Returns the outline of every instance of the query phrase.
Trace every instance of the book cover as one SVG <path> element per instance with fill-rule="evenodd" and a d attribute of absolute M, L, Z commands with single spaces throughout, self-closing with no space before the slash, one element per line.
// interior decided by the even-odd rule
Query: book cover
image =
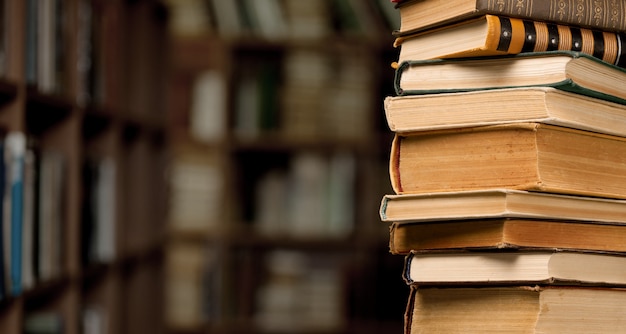
<path fill-rule="evenodd" d="M 488 250 L 559 249 L 613 253 L 626 253 L 626 228 L 617 224 L 597 224 L 586 222 L 562 220 L 507 218 L 494 218 L 411 223 L 392 223 L 389 227 L 389 250 L 392 255 L 406 255 L 412 252 L 438 252 L 458 250 Z"/>
<path fill-rule="evenodd" d="M 623 54 L 625 34 L 621 32 L 612 32 L 588 29 L 575 26 L 561 25 L 531 20 L 526 20 L 501 16 L 486 15 L 479 18 L 411 35 L 396 38 L 394 45 L 400 48 L 398 59 L 400 63 L 404 61 L 443 58 L 460 58 L 514 54 L 533 52 L 562 51 L 571 51 L 584 53 L 614 65 L 621 67 L 626 66 L 626 61 Z"/>
<path fill-rule="evenodd" d="M 626 310 L 626 290 L 620 288 L 524 285 L 520 286 L 491 286 L 481 287 L 458 287 L 444 288 L 415 286 L 411 289 L 405 316 L 405 334 L 432 333 L 466 333 L 473 334 L 496 333 L 621 333 L 626 326 L 626 318 L 622 316 Z"/>
<path fill-rule="evenodd" d="M 626 282 L 626 259 L 623 255 L 561 251 L 510 251 L 508 252 L 457 252 L 435 253 L 411 253 L 406 256 L 403 277 L 407 284 L 428 285 L 472 285 L 497 284 L 501 285 L 510 284 L 518 285 L 549 284 L 623 286 Z"/>
<path fill-rule="evenodd" d="M 382 221 L 390 223 L 427 222 L 493 218 L 523 218 L 569 220 L 582 222 L 597 223 L 626 224 L 626 200 L 579 196 L 574 196 L 506 189 L 480 189 L 482 190 L 453 192 L 447 191 L 408 195 L 383 195 L 379 212 Z"/>
<path fill-rule="evenodd" d="M 596 58 L 577 52 L 554 51 L 542 53 L 524 53 L 510 56 L 469 58 L 465 59 L 439 59 L 403 62 L 397 67 L 394 80 L 394 87 L 397 95 L 412 95 L 522 87 L 542 86 L 555 88 L 622 104 L 626 104 L 626 94 L 619 88 L 626 78 L 626 69 L 600 61 Z"/>
<path fill-rule="evenodd" d="M 626 30 L 626 18 L 623 14 L 626 9 L 624 1 L 600 0 L 452 0 L 443 2 L 436 0 L 397 0 L 396 8 L 400 16 L 401 26 L 394 34 L 399 35 L 408 34 L 442 25 L 464 20 L 486 14 L 492 14 L 545 21 L 615 31 L 621 31 Z"/>
<path fill-rule="evenodd" d="M 432 94 L 422 94 L 385 97 L 384 103 L 385 116 L 389 129 L 396 133 L 406 133 L 444 129 L 471 127 L 523 122 L 537 122 L 614 135 L 623 136 L 626 125 L 626 107 L 621 104 L 565 91 L 551 87 L 517 87 L 513 88 Z"/>
<path fill-rule="evenodd" d="M 396 134 L 391 147 L 389 166 L 391 184 L 396 194 L 427 193 L 442 191 L 455 191 L 505 188 L 576 195 L 626 199 L 626 166 L 621 159 L 626 153 L 626 137 L 614 136 L 539 123 L 514 123 L 490 126 L 418 132 L 404 135 Z"/>

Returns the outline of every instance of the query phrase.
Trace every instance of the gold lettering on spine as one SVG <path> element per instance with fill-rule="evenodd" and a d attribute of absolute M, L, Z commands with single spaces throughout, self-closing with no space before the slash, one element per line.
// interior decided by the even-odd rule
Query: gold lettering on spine
<path fill-rule="evenodd" d="M 567 8 L 567 4 L 565 0 L 559 0 L 557 4 L 557 10 L 558 20 L 563 20 L 566 15 Z"/>
<path fill-rule="evenodd" d="M 620 28 L 620 1 L 616 0 L 612 0 L 609 4 L 609 17 L 610 27 L 616 29 Z"/>
<path fill-rule="evenodd" d="M 604 9 L 604 1 L 602 0 L 594 0 L 593 3 L 593 16 L 594 24 L 598 25 L 602 23 L 603 18 L 605 10 Z"/>
<path fill-rule="evenodd" d="M 517 0 L 516 5 L 517 13 L 518 15 L 524 13 L 525 4 L 525 0 Z"/>
<path fill-rule="evenodd" d="M 585 21 L 585 8 L 586 8 L 585 4 L 585 0 L 577 0 L 575 11 L 575 15 L 579 24 Z"/>
<path fill-rule="evenodd" d="M 498 0 L 496 3 L 496 7 L 499 12 L 503 12 L 505 9 L 505 0 Z"/>

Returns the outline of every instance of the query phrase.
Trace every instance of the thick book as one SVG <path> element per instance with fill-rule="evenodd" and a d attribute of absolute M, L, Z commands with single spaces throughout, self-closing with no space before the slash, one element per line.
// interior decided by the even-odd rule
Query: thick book
<path fill-rule="evenodd" d="M 405 315 L 405 334 L 432 333 L 453 333 L 474 334 L 497 333 L 578 333 L 582 334 L 593 333 L 622 333 L 626 327 L 626 290 L 619 288 L 573 286 L 498 286 L 476 287 L 430 287 L 412 286 Z"/>
<path fill-rule="evenodd" d="M 403 274 L 403 278 L 407 284 L 428 285 L 464 285 L 509 284 L 522 285 L 545 284 L 592 285 L 607 285 L 624 286 L 626 282 L 626 257 L 622 254 L 610 254 L 563 251 L 513 251 L 511 252 L 458 252 L 436 253 L 412 253 L 406 256 Z"/>
<path fill-rule="evenodd" d="M 400 28 L 394 33 L 398 35 L 407 34 L 488 14 L 500 15 L 573 25 L 615 31 L 626 30 L 626 18 L 623 14 L 626 10 L 626 3 L 622 1 L 600 0 L 449 0 L 445 1 L 433 0 L 403 0 L 398 2 L 397 8 L 400 18 Z"/>
<path fill-rule="evenodd" d="M 442 191 L 455 191 L 506 188 L 513 189 L 626 199 L 626 165 L 622 159 L 626 154 L 626 137 L 610 135 L 539 123 L 512 123 L 488 126 L 415 132 L 408 134 L 395 134 L 391 147 L 389 170 L 392 188 L 398 194 L 427 193 Z"/>
<path fill-rule="evenodd" d="M 399 37 L 394 41 L 394 45 L 400 48 L 398 59 L 398 64 L 405 61 L 442 58 L 458 58 L 492 56 L 515 54 L 533 52 L 562 51 L 573 51 L 587 54 L 611 64 L 621 67 L 626 67 L 625 50 L 626 33 L 620 32 L 610 32 L 556 24 L 491 15 L 486 15 L 479 18 L 462 22 L 412 35 Z"/>
<path fill-rule="evenodd" d="M 517 87 L 500 89 L 434 94 L 424 94 L 386 97 L 384 101 L 384 109 L 387 123 L 390 130 L 397 133 L 405 133 L 441 129 L 472 127 L 507 123 L 538 122 L 615 135 L 623 136 L 626 128 L 626 106 L 605 100 L 568 92 L 550 87 Z"/>
<path fill-rule="evenodd" d="M 561 249 L 613 253 L 626 253 L 626 230 L 623 225 L 600 223 L 596 224 L 588 222 L 542 219 L 502 218 L 476 219 L 455 221 L 408 223 L 391 223 L 389 234 L 389 250 L 392 255 L 404 255 L 414 252 L 438 252 L 458 250 L 492 250 Z"/>
<path fill-rule="evenodd" d="M 626 80 L 626 70 L 620 67 L 614 66 L 590 56 L 577 52 L 556 52 L 526 53 L 513 56 L 474 58 L 470 59 L 440 59 L 404 62 L 396 69 L 394 87 L 398 95 L 411 95 L 508 88 L 513 87 L 546 86 L 620 103 L 626 104 L 626 90 L 620 88 Z"/>
<path fill-rule="evenodd" d="M 444 191 L 440 192 L 408 195 L 384 195 L 382 199 L 379 212 L 381 221 L 390 223 L 395 222 L 399 223 L 475 219 L 498 218 L 524 218 L 566 220 L 594 223 L 626 224 L 626 200 L 580 196 L 576 196 L 506 189 L 483 189 L 471 191 L 449 192 Z"/>

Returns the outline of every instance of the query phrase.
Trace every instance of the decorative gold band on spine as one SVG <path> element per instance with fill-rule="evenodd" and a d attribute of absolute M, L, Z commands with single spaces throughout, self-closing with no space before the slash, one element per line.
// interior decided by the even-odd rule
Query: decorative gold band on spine
<path fill-rule="evenodd" d="M 571 50 L 572 48 L 572 34 L 570 29 L 568 26 L 558 25 L 559 43 L 558 49 L 561 50 Z"/>
<path fill-rule="evenodd" d="M 542 52 L 547 50 L 549 41 L 548 40 L 549 35 L 548 30 L 546 23 L 542 22 L 534 22 L 535 29 L 536 33 L 536 41 L 535 46 L 533 51 L 536 52 Z"/>
<path fill-rule="evenodd" d="M 615 64 L 617 59 L 618 52 L 619 52 L 617 36 L 613 33 L 603 32 L 604 41 L 604 45 L 605 49 L 603 60 L 611 64 Z"/>
<path fill-rule="evenodd" d="M 521 52 L 525 42 L 526 34 L 523 19 L 511 19 L 512 36 L 509 48 L 509 53 L 515 54 Z"/>
<path fill-rule="evenodd" d="M 591 55 L 593 55 L 594 49 L 594 39 L 592 31 L 588 29 L 579 29 L 581 30 L 582 42 L 582 48 L 581 52 Z"/>

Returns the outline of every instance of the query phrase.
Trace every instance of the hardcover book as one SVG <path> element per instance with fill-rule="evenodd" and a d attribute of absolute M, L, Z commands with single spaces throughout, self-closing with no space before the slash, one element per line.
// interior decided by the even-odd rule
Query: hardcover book
<path fill-rule="evenodd" d="M 626 79 L 626 70 L 600 61 L 596 58 L 577 52 L 528 53 L 511 56 L 475 58 L 469 59 L 441 59 L 403 62 L 396 70 L 394 87 L 398 95 L 410 95 L 505 88 L 512 87 L 547 86 L 620 103 L 626 104 L 626 91 L 621 88 Z"/>
<path fill-rule="evenodd" d="M 407 284 L 428 285 L 439 285 L 494 284 L 502 285 L 507 284 L 523 285 L 542 284 L 597 285 L 608 285 L 623 286 L 626 282 L 626 257 L 622 255 L 560 251 L 515 251 L 513 252 L 458 252 L 436 253 L 412 253 L 406 256 L 403 277 Z"/>
<path fill-rule="evenodd" d="M 384 100 L 384 108 L 387 123 L 391 131 L 398 133 L 406 133 L 439 129 L 474 127 L 507 123 L 530 122 L 537 122 L 614 135 L 623 136 L 626 128 L 626 106 L 600 99 L 568 92 L 550 87 L 518 87 L 500 89 L 450 93 L 389 96 Z"/>
<path fill-rule="evenodd" d="M 497 218 L 525 218 L 569 220 L 583 222 L 608 223 L 626 225 L 626 201 L 619 199 L 610 199 L 593 197 L 562 195 L 557 194 L 505 189 L 480 189 L 482 190 L 453 192 L 447 191 L 408 195 L 384 195 L 381 201 L 380 217 L 383 222 L 394 222 L 401 223 L 474 219 Z"/>
<path fill-rule="evenodd" d="M 414 286 L 411 290 L 406 312 L 405 334 L 432 333 L 455 333 L 474 334 L 497 333 L 622 333 L 626 325 L 626 290 L 619 288 L 552 286 L 498 286 L 454 288 L 431 288 Z"/>
<path fill-rule="evenodd" d="M 626 10 L 626 4 L 622 1 L 600 0 L 449 0 L 445 1 L 435 0 L 397 0 L 397 8 L 400 18 L 400 29 L 394 33 L 399 35 L 406 34 L 444 24 L 448 24 L 487 14 L 492 14 L 523 18 L 609 30 L 613 31 L 626 30 L 626 18 L 623 14 Z"/>
<path fill-rule="evenodd" d="M 393 45 L 400 47 L 399 56 L 399 63 L 406 61 L 440 58 L 458 58 L 490 56 L 535 52 L 558 51 L 575 51 L 590 55 L 611 64 L 622 67 L 626 66 L 626 61 L 623 53 L 626 48 L 624 44 L 626 36 L 623 32 L 612 32 L 582 28 L 574 26 L 560 25 L 543 22 L 491 15 L 486 15 L 478 18 L 412 35 L 397 37 Z"/>
<path fill-rule="evenodd" d="M 576 195 L 626 199 L 626 163 L 622 160 L 626 153 L 626 137 L 608 135 L 539 123 L 514 123 L 500 125 L 433 131 L 424 131 L 402 135 L 396 134 L 392 144 L 389 165 L 391 183 L 394 191 L 399 194 L 429 193 L 443 191 L 455 191 L 505 188 Z"/>
<path fill-rule="evenodd" d="M 626 253 L 626 229 L 622 226 L 612 224 L 577 221 L 538 219 L 506 218 L 482 219 L 478 218 L 469 220 L 427 222 L 413 223 L 390 223 L 389 250 L 392 255 L 404 255 L 414 252 L 423 252 L 467 250 L 566 249 L 570 250 Z"/>

